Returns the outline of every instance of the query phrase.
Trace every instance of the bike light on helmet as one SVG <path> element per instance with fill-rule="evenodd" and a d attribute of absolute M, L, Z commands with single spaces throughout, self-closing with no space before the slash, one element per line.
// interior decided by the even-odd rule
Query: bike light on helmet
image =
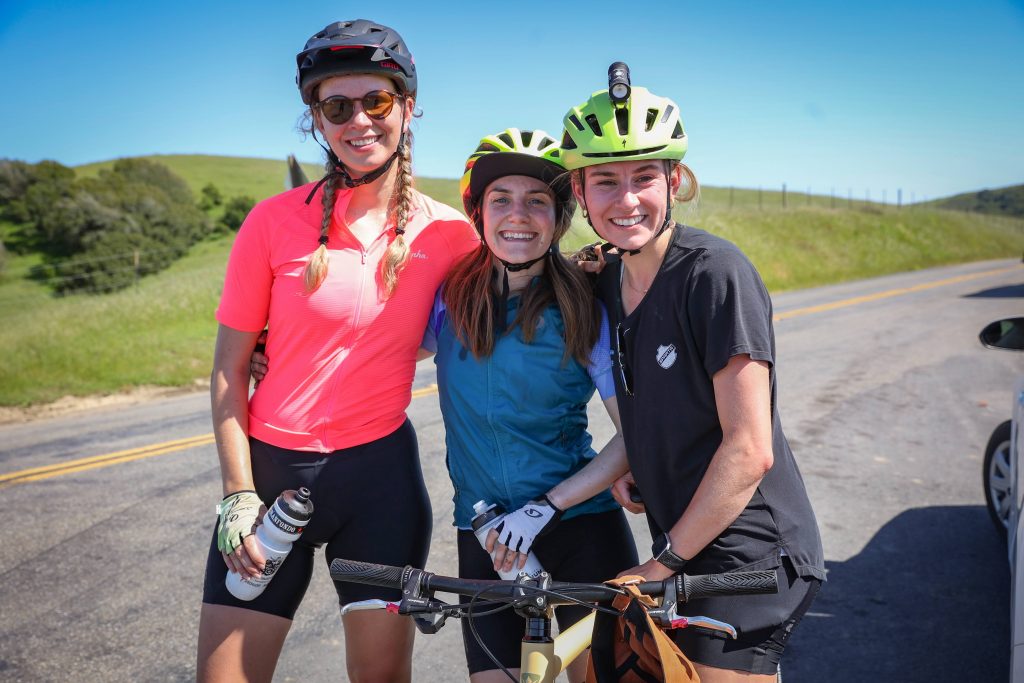
<path fill-rule="evenodd" d="M 608 90 L 610 98 L 614 104 L 620 105 L 626 102 L 629 98 L 631 91 L 629 69 L 627 65 L 623 62 L 616 62 L 611 64 L 608 70 L 608 79 L 609 85 Z"/>

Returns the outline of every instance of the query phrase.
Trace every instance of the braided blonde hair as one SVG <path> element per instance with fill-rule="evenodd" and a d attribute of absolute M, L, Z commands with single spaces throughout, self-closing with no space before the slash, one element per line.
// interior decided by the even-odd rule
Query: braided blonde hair
<path fill-rule="evenodd" d="M 411 140 L 411 131 L 406 133 L 407 141 L 402 145 L 397 161 L 398 167 L 392 199 L 396 237 L 389 245 L 382 262 L 382 275 L 385 291 L 385 298 L 390 298 L 396 288 L 399 274 L 408 261 L 410 251 L 404 237 L 405 229 L 413 201 L 413 187 L 412 164 L 410 148 Z"/>
<path fill-rule="evenodd" d="M 307 263 L 304 273 L 304 284 L 307 292 L 311 293 L 319 288 L 326 276 L 329 258 L 326 246 L 336 197 L 337 175 L 331 175 L 334 170 L 332 162 L 328 160 L 325 165 L 329 178 L 325 184 L 322 199 L 323 211 L 319 245 Z"/>

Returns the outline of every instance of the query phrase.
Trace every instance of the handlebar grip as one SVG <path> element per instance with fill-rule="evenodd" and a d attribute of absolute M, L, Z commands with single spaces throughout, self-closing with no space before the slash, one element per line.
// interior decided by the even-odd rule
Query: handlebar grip
<path fill-rule="evenodd" d="M 373 585 L 402 590 L 407 576 L 407 568 L 376 564 L 338 558 L 332 561 L 330 565 L 330 575 L 333 580 Z"/>
<path fill-rule="evenodd" d="M 769 594 L 778 593 L 776 572 L 771 570 L 742 572 L 701 575 L 677 575 L 676 580 L 677 595 L 684 596 L 685 601 L 715 596 L 728 595 Z"/>

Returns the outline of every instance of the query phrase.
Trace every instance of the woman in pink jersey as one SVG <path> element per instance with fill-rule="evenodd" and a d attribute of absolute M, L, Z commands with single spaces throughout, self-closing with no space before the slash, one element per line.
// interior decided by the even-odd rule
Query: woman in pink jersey
<path fill-rule="evenodd" d="M 415 110 L 417 74 L 409 51 L 395 30 L 364 20 L 334 23 L 309 39 L 297 58 L 297 82 L 310 116 L 310 132 L 324 138 L 328 173 L 322 182 L 275 196 L 258 204 L 243 224 L 231 252 L 220 307 L 211 394 L 224 497 L 208 559 L 199 634 L 197 677 L 201 680 L 270 680 L 292 619 L 311 577 L 315 547 L 324 546 L 327 563 L 338 557 L 392 565 L 424 565 L 430 538 L 431 511 L 418 460 L 415 434 L 406 416 L 418 349 L 436 291 L 453 262 L 476 245 L 476 233 L 460 214 L 412 189 L 409 123 Z M 269 505 L 283 489 L 310 488 L 315 515 L 264 593 L 248 603 L 234 598 L 223 586 L 228 570 L 258 576 L 264 561 L 251 535 L 262 506 Z M 348 673 L 352 681 L 410 681 L 413 632 L 410 621 L 390 619 L 384 612 L 362 611 L 344 616 Z M 274 329 L 267 352 L 275 358 L 275 369 L 248 399 L 249 360 L 259 334 L 268 324 Z M 397 592 L 337 583 L 340 604 L 371 598 L 397 599 Z"/>

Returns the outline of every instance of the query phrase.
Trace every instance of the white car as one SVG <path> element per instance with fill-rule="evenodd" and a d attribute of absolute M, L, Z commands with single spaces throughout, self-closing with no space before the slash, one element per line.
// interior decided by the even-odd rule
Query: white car
<path fill-rule="evenodd" d="M 986 449 L 983 469 L 986 501 L 989 512 L 997 526 L 1006 533 L 1011 573 L 1011 682 L 1024 683 L 1024 522 L 1021 511 L 1024 501 L 1024 469 L 1018 459 L 1024 448 L 1024 376 L 1018 378 L 1014 389 L 1011 419 L 999 425 L 992 434 Z M 1011 318 L 994 322 L 984 328 L 980 335 L 981 344 L 989 348 L 1024 351 L 1024 318 Z"/>

